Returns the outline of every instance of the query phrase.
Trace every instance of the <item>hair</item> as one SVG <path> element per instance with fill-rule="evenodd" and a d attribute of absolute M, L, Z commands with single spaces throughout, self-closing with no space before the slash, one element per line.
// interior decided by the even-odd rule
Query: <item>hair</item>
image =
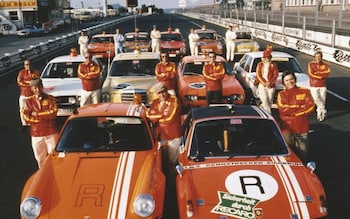
<path fill-rule="evenodd" d="M 318 50 L 318 52 L 317 50 L 314 54 L 314 58 L 317 54 L 320 54 L 321 58 L 323 58 L 323 53 L 322 52 Z"/>
<path fill-rule="evenodd" d="M 293 72 L 289 70 L 285 70 L 282 74 L 282 83 L 284 86 L 284 78 L 289 75 L 293 75 L 292 76 L 296 82 L 297 80 L 297 79 L 294 72 Z"/>

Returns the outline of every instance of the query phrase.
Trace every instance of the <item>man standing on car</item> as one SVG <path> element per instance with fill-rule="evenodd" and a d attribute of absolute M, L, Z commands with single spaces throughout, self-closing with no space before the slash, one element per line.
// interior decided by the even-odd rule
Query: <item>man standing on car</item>
<path fill-rule="evenodd" d="M 86 53 L 85 56 L 85 61 L 78 66 L 78 75 L 82 82 L 82 87 L 80 105 L 81 107 L 87 104 L 93 103 L 94 104 L 98 103 L 100 99 L 100 65 L 92 61 L 92 56 L 90 53 Z"/>
<path fill-rule="evenodd" d="M 38 71 L 32 68 L 32 66 L 31 61 L 27 59 L 27 60 L 24 61 L 24 69 L 20 70 L 17 77 L 17 83 L 20 89 L 19 104 L 20 117 L 22 125 L 20 129 L 19 130 L 20 132 L 25 130 L 28 125 L 25 120 L 23 116 L 23 112 L 25 103 L 25 100 L 33 94 L 32 89 L 31 91 L 30 84 L 31 80 L 40 78 L 40 75 Z"/>
<path fill-rule="evenodd" d="M 80 53 L 83 57 L 84 56 L 86 52 L 87 54 L 88 48 L 89 39 L 88 36 L 87 36 L 85 31 L 81 31 L 81 35 L 78 39 L 78 43 L 80 47 Z"/>
<path fill-rule="evenodd" d="M 176 95 L 175 89 L 176 83 L 176 66 L 174 62 L 169 61 L 169 56 L 167 52 L 162 52 L 160 56 L 161 56 L 161 61 L 156 65 L 155 70 L 155 74 L 157 78 L 158 81 L 164 83 L 164 84 L 167 89 L 169 94 L 174 95 Z"/>
<path fill-rule="evenodd" d="M 41 79 L 36 79 L 30 81 L 30 87 L 33 93 L 33 95 L 26 99 L 24 110 L 24 117 L 27 123 L 30 124 L 30 130 L 32 146 L 35 158 L 37 161 L 39 169 L 41 168 L 48 154 L 49 154 L 53 151 L 57 141 L 58 137 L 58 131 L 56 123 L 57 107 L 56 102 L 54 97 L 43 92 L 43 85 Z"/>
<path fill-rule="evenodd" d="M 116 34 L 113 36 L 115 48 L 115 55 L 120 54 L 118 53 L 123 53 L 123 46 L 122 46 L 125 39 L 123 35 L 122 33 L 121 35 L 119 28 L 116 29 Z"/>
<path fill-rule="evenodd" d="M 216 62 L 216 57 L 215 53 L 209 53 L 208 57 L 209 61 L 204 64 L 202 72 L 203 74 L 206 86 L 206 97 L 207 105 L 211 104 L 212 103 L 222 103 L 222 81 L 225 75 L 225 70 L 223 64 L 219 62 Z"/>
<path fill-rule="evenodd" d="M 317 119 L 318 121 L 322 121 L 325 119 L 327 111 L 325 107 L 327 91 L 326 84 L 326 79 L 329 77 L 330 71 L 328 64 L 323 61 L 323 55 L 321 51 L 316 51 L 314 55 L 314 61 L 311 61 L 308 65 L 308 73 L 310 80 L 310 90 L 313 97 L 316 105 Z"/>
<path fill-rule="evenodd" d="M 191 28 L 190 31 L 190 33 L 188 37 L 189 41 L 190 50 L 191 56 L 196 56 L 198 55 L 198 51 L 197 42 L 200 38 L 198 34 L 197 34 L 193 28 Z"/>
<path fill-rule="evenodd" d="M 258 85 L 257 94 L 259 97 L 261 101 L 261 107 L 267 111 L 267 112 L 271 113 L 271 107 L 274 99 L 275 89 L 275 84 L 278 77 L 279 71 L 278 67 L 276 63 L 271 61 L 272 57 L 271 53 L 273 52 L 269 49 L 265 49 L 263 53 L 263 56 L 262 61 L 259 62 L 256 68 L 256 78 L 255 85 Z"/>
<path fill-rule="evenodd" d="M 153 86 L 154 92 L 158 94 L 158 98 L 153 101 L 150 107 L 146 113 L 147 118 L 153 123 L 157 124 L 157 131 L 159 131 L 161 143 L 167 145 L 168 152 L 169 167 L 173 168 L 177 161 L 177 156 L 178 152 L 181 142 L 181 109 L 179 101 L 177 97 L 173 95 L 169 95 L 168 91 L 166 87 L 163 83 L 159 83 Z"/>
<path fill-rule="evenodd" d="M 309 149 L 308 142 L 308 134 L 310 126 L 309 123 L 309 118 L 310 114 L 314 112 L 314 101 L 312 97 L 309 89 L 305 88 L 301 88 L 296 85 L 296 78 L 295 73 L 287 70 L 282 75 L 282 82 L 285 87 L 285 89 L 279 92 L 277 96 L 277 103 L 280 117 L 281 121 L 281 129 L 283 133 L 284 137 L 286 141 L 296 152 L 303 162 L 305 164 L 308 160 L 308 153 Z"/>
<path fill-rule="evenodd" d="M 226 60 L 229 61 L 234 61 L 235 46 L 236 34 L 233 30 L 233 26 L 234 25 L 230 24 L 227 31 L 226 32 L 225 36 L 226 46 Z"/>
<path fill-rule="evenodd" d="M 151 42 L 152 53 L 153 52 L 160 53 L 160 41 L 161 35 L 159 29 L 158 31 L 156 25 L 153 25 L 153 29 L 150 34 Z"/>

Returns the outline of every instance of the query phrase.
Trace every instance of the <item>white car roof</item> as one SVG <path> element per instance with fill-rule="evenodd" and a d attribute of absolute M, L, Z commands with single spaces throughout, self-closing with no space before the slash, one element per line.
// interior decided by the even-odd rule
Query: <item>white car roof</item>
<path fill-rule="evenodd" d="M 282 57 L 287 58 L 285 57 L 290 58 L 295 57 L 290 54 L 285 52 L 276 51 L 272 51 L 271 55 L 272 55 L 273 58 L 280 58 Z M 259 51 L 257 52 L 250 52 L 245 54 L 245 56 L 250 56 L 254 58 L 262 58 L 263 54 L 263 51 Z"/>
<path fill-rule="evenodd" d="M 51 62 L 48 63 L 54 63 L 71 62 L 84 62 L 85 60 L 84 56 L 80 55 L 74 56 L 67 55 L 63 55 L 65 56 L 60 56 L 56 57 L 49 61 Z"/>
<path fill-rule="evenodd" d="M 129 52 L 125 53 L 121 53 L 114 57 L 113 61 L 121 60 L 125 60 L 142 59 L 160 59 L 160 55 L 158 53 L 148 52 L 142 52 L 138 53 L 134 52 Z"/>

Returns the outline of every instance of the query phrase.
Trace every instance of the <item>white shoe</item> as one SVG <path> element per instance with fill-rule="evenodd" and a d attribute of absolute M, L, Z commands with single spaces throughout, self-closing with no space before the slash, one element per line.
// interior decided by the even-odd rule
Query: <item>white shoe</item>
<path fill-rule="evenodd" d="M 317 119 L 317 120 L 321 122 L 324 121 L 325 117 L 326 117 L 326 113 L 324 112 L 320 112 L 319 114 L 318 112 Z"/>

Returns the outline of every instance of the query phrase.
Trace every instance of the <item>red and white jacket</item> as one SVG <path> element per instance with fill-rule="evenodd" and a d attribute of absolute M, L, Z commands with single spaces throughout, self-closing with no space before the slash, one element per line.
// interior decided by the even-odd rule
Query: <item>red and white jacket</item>
<path fill-rule="evenodd" d="M 274 62 L 270 62 L 268 69 L 267 78 L 269 80 L 267 80 L 263 77 L 264 69 L 264 62 L 259 62 L 256 68 L 256 80 L 255 84 L 259 84 L 259 83 L 263 84 L 268 81 L 271 85 L 271 87 L 275 87 L 275 84 L 278 77 L 279 72 L 278 65 L 275 63 Z"/>
<path fill-rule="evenodd" d="M 206 84 L 206 90 L 209 91 L 217 91 L 222 90 L 222 79 L 223 79 L 225 75 L 225 71 L 224 67 L 222 63 L 205 63 L 203 67 L 203 73 L 202 71 Z"/>
<path fill-rule="evenodd" d="M 38 79 L 40 76 L 40 75 L 38 71 L 33 69 L 30 70 L 22 69 L 19 73 L 17 77 L 17 82 L 20 88 L 20 94 L 21 96 L 25 96 L 27 97 L 33 95 L 33 93 L 31 90 L 30 85 L 30 81 L 34 79 Z"/>
<path fill-rule="evenodd" d="M 290 89 L 285 89 L 279 92 L 277 98 L 277 103 L 281 121 L 281 127 L 282 131 L 288 132 L 296 134 L 300 134 L 307 133 L 310 127 L 309 122 L 309 116 L 314 110 L 315 105 L 309 89 L 305 88 L 295 87 Z"/>
<path fill-rule="evenodd" d="M 158 81 L 163 83 L 165 87 L 169 90 L 175 90 L 175 86 L 176 82 L 175 80 L 176 74 L 176 66 L 174 62 L 160 62 L 156 65 L 155 70 L 155 74 L 157 78 Z"/>
<path fill-rule="evenodd" d="M 54 97 L 50 95 L 44 93 L 40 97 L 32 95 L 26 100 L 25 104 L 24 113 L 23 111 L 25 121 L 30 124 L 31 136 L 38 137 L 45 136 L 58 133 L 56 122 L 57 108 L 56 102 Z M 36 112 L 38 116 L 33 116 L 31 112 Z"/>
<path fill-rule="evenodd" d="M 308 72 L 310 84 L 310 87 L 325 87 L 326 85 L 326 80 L 329 76 L 330 72 L 330 69 L 327 63 L 320 61 L 322 62 L 317 63 L 316 61 L 313 61 L 308 64 Z"/>
<path fill-rule="evenodd" d="M 99 81 L 100 75 L 100 66 L 94 62 L 88 62 L 90 63 L 83 62 L 85 63 L 81 63 L 78 68 L 78 75 L 79 77 L 82 81 L 82 89 L 86 91 L 91 91 L 98 90 L 100 87 L 100 79 Z"/>
<path fill-rule="evenodd" d="M 158 123 L 158 131 L 160 132 L 161 140 L 169 140 L 181 137 L 181 107 L 178 98 L 175 96 L 169 95 L 166 101 L 160 103 L 159 99 L 154 99 L 149 109 L 147 110 L 146 115 L 151 122 Z"/>

